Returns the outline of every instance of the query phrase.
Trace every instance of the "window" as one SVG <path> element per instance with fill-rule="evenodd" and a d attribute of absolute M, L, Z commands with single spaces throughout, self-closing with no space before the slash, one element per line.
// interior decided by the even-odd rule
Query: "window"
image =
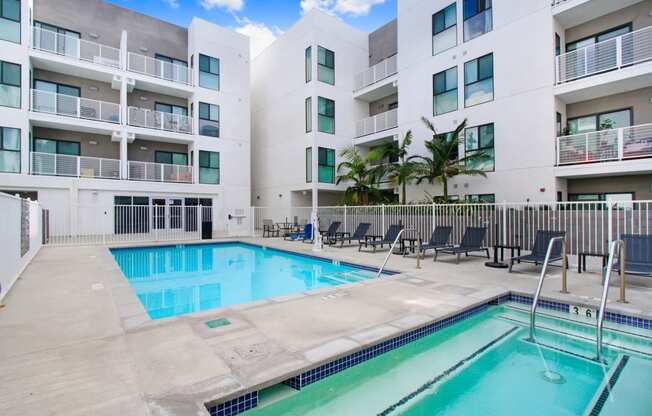
<path fill-rule="evenodd" d="M 36 111 L 54 113 L 77 117 L 79 114 L 79 100 L 76 98 L 80 97 L 81 91 L 79 87 L 34 79 L 34 88 L 38 93 L 32 93 L 32 106 Z"/>
<path fill-rule="evenodd" d="M 469 107 L 494 100 L 493 69 L 493 54 L 489 54 L 479 58 L 465 63 L 464 70 L 465 92 L 465 107 Z"/>
<path fill-rule="evenodd" d="M 16 43 L 20 43 L 21 39 L 20 26 L 21 15 L 20 10 L 20 0 L 0 0 L 0 39 L 10 41 Z"/>
<path fill-rule="evenodd" d="M 35 47 L 52 53 L 75 57 L 79 57 L 81 33 L 41 22 L 35 21 L 34 25 L 38 30 L 35 35 Z"/>
<path fill-rule="evenodd" d="M 0 172 L 20 173 L 20 152 L 21 142 L 19 129 L 13 128 L 0 127 Z"/>
<path fill-rule="evenodd" d="M 33 145 L 34 152 L 41 153 L 50 153 L 67 155 L 80 156 L 80 143 L 78 142 L 40 138 L 34 138 Z"/>
<path fill-rule="evenodd" d="M 495 165 L 494 132 L 494 123 L 484 125 L 465 129 L 465 153 L 466 157 L 479 153 L 484 154 L 484 158 L 478 160 L 466 161 L 469 168 L 485 171 L 495 171 Z"/>
<path fill-rule="evenodd" d="M 204 136 L 219 137 L 219 131 L 220 107 L 217 105 L 200 102 L 199 105 L 199 134 Z"/>
<path fill-rule="evenodd" d="M 456 22 L 457 16 L 456 7 L 456 3 L 455 2 L 432 16 L 432 41 L 433 55 L 443 52 L 457 45 L 457 31 Z"/>
<path fill-rule="evenodd" d="M 318 97 L 318 131 L 320 132 L 334 134 L 335 132 L 335 101 L 321 97 Z"/>
<path fill-rule="evenodd" d="M 434 138 L 441 140 L 445 140 L 448 142 L 450 141 L 453 133 L 452 131 L 435 135 Z M 459 144 L 458 142 L 458 146 L 452 149 L 451 153 L 449 155 L 448 160 L 453 161 L 455 161 L 459 159 Z"/>
<path fill-rule="evenodd" d="M 187 153 L 182 153 L 163 151 L 155 151 L 155 163 L 168 164 L 188 166 L 188 157 Z"/>
<path fill-rule="evenodd" d="M 434 75 L 433 78 L 433 90 L 434 102 L 433 100 L 434 115 L 438 115 L 448 113 L 458 109 L 458 89 L 457 85 L 458 81 L 457 76 L 457 67 L 454 67 Z"/>
<path fill-rule="evenodd" d="M 306 83 L 310 82 L 312 79 L 312 58 L 311 53 L 312 49 L 310 46 L 305 49 L 305 77 Z"/>
<path fill-rule="evenodd" d="M 220 156 L 218 152 L 203 151 L 199 151 L 199 182 L 206 184 L 220 184 Z"/>
<path fill-rule="evenodd" d="M 321 183 L 335 183 L 335 150 L 320 147 L 318 150 L 318 181 Z"/>
<path fill-rule="evenodd" d="M 165 79 L 183 82 L 188 84 L 188 65 L 186 61 L 173 58 L 158 53 L 155 54 L 155 58 L 160 61 L 170 64 L 171 65 L 163 65 L 162 70 L 162 77 Z"/>
<path fill-rule="evenodd" d="M 614 28 L 607 31 L 596 34 L 582 39 L 567 43 L 566 47 L 566 51 L 568 52 L 579 49 L 623 35 L 632 31 L 632 27 L 631 23 L 625 25 Z M 627 47 L 624 44 L 623 47 Z"/>
<path fill-rule="evenodd" d="M 579 117 L 569 118 L 567 122 L 568 125 L 569 135 L 573 135 L 602 130 L 608 130 L 631 126 L 633 122 L 633 116 L 632 109 L 624 109 L 600 113 Z"/>
<path fill-rule="evenodd" d="M 306 133 L 311 132 L 312 130 L 312 101 L 311 97 L 307 97 L 305 101 L 305 129 Z"/>
<path fill-rule="evenodd" d="M 0 106 L 19 108 L 21 107 L 21 66 L 17 64 L 1 61 L 0 62 Z"/>
<path fill-rule="evenodd" d="M 562 135 L 562 114 L 558 112 L 556 112 L 556 133 L 558 137 Z"/>
<path fill-rule="evenodd" d="M 555 33 L 555 56 L 557 56 L 561 55 L 561 38 L 559 34 Z"/>
<path fill-rule="evenodd" d="M 495 194 L 469 194 L 471 195 L 466 195 L 465 198 L 467 203 L 495 203 Z"/>
<path fill-rule="evenodd" d="M 155 110 L 160 112 L 180 115 L 184 116 L 188 116 L 188 111 L 187 107 L 156 102 L 155 105 Z"/>
<path fill-rule="evenodd" d="M 464 42 L 469 41 L 481 35 L 491 31 L 493 27 L 492 8 L 492 0 L 464 0 L 463 12 L 464 16 Z"/>
<path fill-rule="evenodd" d="M 220 90 L 220 63 L 219 59 L 200 54 L 199 57 L 199 86 L 206 88 L 216 90 Z"/>
<path fill-rule="evenodd" d="M 334 52 L 319 46 L 318 49 L 318 80 L 329 84 L 334 86 L 335 78 L 335 56 Z"/>
<path fill-rule="evenodd" d="M 312 149 L 313 148 L 310 147 L 306 148 L 305 164 L 306 174 L 306 183 L 312 183 Z"/>
<path fill-rule="evenodd" d="M 568 201 L 579 202 L 588 202 L 613 201 L 632 201 L 634 198 L 634 192 L 617 192 L 615 193 L 568 193 Z M 632 205 L 630 204 L 622 204 L 625 205 Z"/>

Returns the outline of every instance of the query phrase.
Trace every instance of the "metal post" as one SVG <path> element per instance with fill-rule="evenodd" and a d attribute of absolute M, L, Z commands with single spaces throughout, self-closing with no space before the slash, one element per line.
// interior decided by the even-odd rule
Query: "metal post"
<path fill-rule="evenodd" d="M 626 248 L 624 242 L 620 246 L 620 268 L 619 272 L 620 276 L 620 297 L 618 301 L 621 303 L 629 303 L 626 301 L 625 290 L 625 252 Z M 611 265 L 608 266 L 611 267 Z"/>
<path fill-rule="evenodd" d="M 622 44 L 623 38 L 624 37 L 620 36 L 616 38 L 616 54 L 617 68 L 621 68 L 623 64 L 623 53 Z"/>
<path fill-rule="evenodd" d="M 608 234 L 607 239 L 609 247 L 610 246 L 612 242 L 613 238 L 613 204 L 611 201 L 607 201 L 609 202 L 606 202 L 607 206 L 607 215 L 608 225 L 607 223 L 608 231 L 607 229 Z"/>
<path fill-rule="evenodd" d="M 562 258 L 562 288 L 560 292 L 566 294 L 570 293 L 567 289 L 567 274 L 568 268 L 567 247 L 567 243 L 565 239 L 562 242 L 563 251 Z"/>
<path fill-rule="evenodd" d="M 343 217 L 344 231 L 347 232 L 347 207 L 348 206 L 344 205 L 343 210 Z"/>
<path fill-rule="evenodd" d="M 421 269 L 420 261 L 421 259 L 421 241 L 419 238 L 417 241 L 416 255 L 417 259 L 417 263 L 416 267 L 417 269 Z"/>

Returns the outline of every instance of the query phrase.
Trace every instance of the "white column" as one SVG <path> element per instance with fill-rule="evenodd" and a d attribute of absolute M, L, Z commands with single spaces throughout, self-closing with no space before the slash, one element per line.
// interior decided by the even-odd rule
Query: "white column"
<path fill-rule="evenodd" d="M 121 179 L 126 180 L 128 179 L 128 138 L 127 131 L 123 128 L 121 132 L 120 145 L 120 149 Z"/>
<path fill-rule="evenodd" d="M 128 40 L 128 35 L 126 30 L 123 30 L 121 34 L 120 50 L 121 68 L 121 69 L 126 70 L 127 68 L 127 64 L 128 50 L 127 46 Z"/>
<path fill-rule="evenodd" d="M 196 184 L 199 183 L 199 150 L 196 145 L 192 147 L 192 182 Z"/>

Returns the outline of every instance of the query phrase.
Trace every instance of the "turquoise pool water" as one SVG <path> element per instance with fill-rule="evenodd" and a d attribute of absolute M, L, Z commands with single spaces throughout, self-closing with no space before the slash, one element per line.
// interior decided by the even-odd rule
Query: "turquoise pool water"
<path fill-rule="evenodd" d="M 538 316 L 537 343 L 528 341 L 528 315 L 523 305 L 509 304 L 491 308 L 480 314 L 419 340 L 309 385 L 298 392 L 283 384 L 260 392 L 258 407 L 243 414 L 247 416 L 302 415 L 320 416 L 407 415 L 413 416 L 534 415 L 548 416 L 603 415 L 620 415 L 643 416 L 652 414 L 652 333 L 627 334 L 614 329 L 605 330 L 606 363 L 600 364 L 593 360 L 595 353 L 594 322 L 567 319 L 560 313 L 543 313 Z M 607 379 L 616 379 L 609 390 L 606 385 Z"/>
<path fill-rule="evenodd" d="M 153 320 L 263 299 L 292 294 L 309 290 L 363 280 L 374 276 L 375 272 L 346 265 L 337 265 L 332 262 L 242 243 L 211 244 L 113 249 L 112 253 L 123 273 L 134 288 L 140 300 Z"/>

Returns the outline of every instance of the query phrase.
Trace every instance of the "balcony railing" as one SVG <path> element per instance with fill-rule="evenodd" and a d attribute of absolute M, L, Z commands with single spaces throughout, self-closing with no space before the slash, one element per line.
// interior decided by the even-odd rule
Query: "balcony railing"
<path fill-rule="evenodd" d="M 36 175 L 63 176 L 72 177 L 91 178 L 120 179 L 120 160 L 81 156 L 49 153 L 31 152 L 31 174 Z"/>
<path fill-rule="evenodd" d="M 557 165 L 582 164 L 652 157 L 652 123 L 634 126 L 560 137 L 557 138 Z"/>
<path fill-rule="evenodd" d="M 358 120 L 356 124 L 356 137 L 361 137 L 385 130 L 397 127 L 398 125 L 397 117 L 398 111 L 396 108 L 361 120 Z"/>
<path fill-rule="evenodd" d="M 128 124 L 132 126 L 148 128 L 187 134 L 192 134 L 192 120 L 190 117 L 177 114 L 169 113 L 134 107 L 128 107 Z"/>
<path fill-rule="evenodd" d="M 93 63 L 114 68 L 121 68 L 120 49 L 81 39 L 76 37 L 40 28 L 41 27 L 33 27 L 32 38 L 32 47 L 35 49 L 74 59 Z"/>
<path fill-rule="evenodd" d="M 652 25 L 651 26 L 566 53 L 557 57 L 556 68 L 556 82 L 559 84 L 610 71 L 652 60 Z"/>
<path fill-rule="evenodd" d="M 128 179 L 142 181 L 166 182 L 181 183 L 192 183 L 192 166 L 154 163 L 150 162 L 128 161 Z"/>
<path fill-rule="evenodd" d="M 397 56 L 396 54 L 363 71 L 355 75 L 354 83 L 356 91 L 380 81 L 397 73 Z"/>
<path fill-rule="evenodd" d="M 76 118 L 100 121 L 119 124 L 121 120 L 120 104 L 100 101 L 62 94 L 58 94 L 48 91 L 31 89 L 31 110 L 35 112 L 54 114 Z"/>
<path fill-rule="evenodd" d="M 186 66 L 176 64 L 134 53 L 129 52 L 127 69 L 130 71 L 143 74 L 181 84 L 192 85 L 192 71 Z"/>

